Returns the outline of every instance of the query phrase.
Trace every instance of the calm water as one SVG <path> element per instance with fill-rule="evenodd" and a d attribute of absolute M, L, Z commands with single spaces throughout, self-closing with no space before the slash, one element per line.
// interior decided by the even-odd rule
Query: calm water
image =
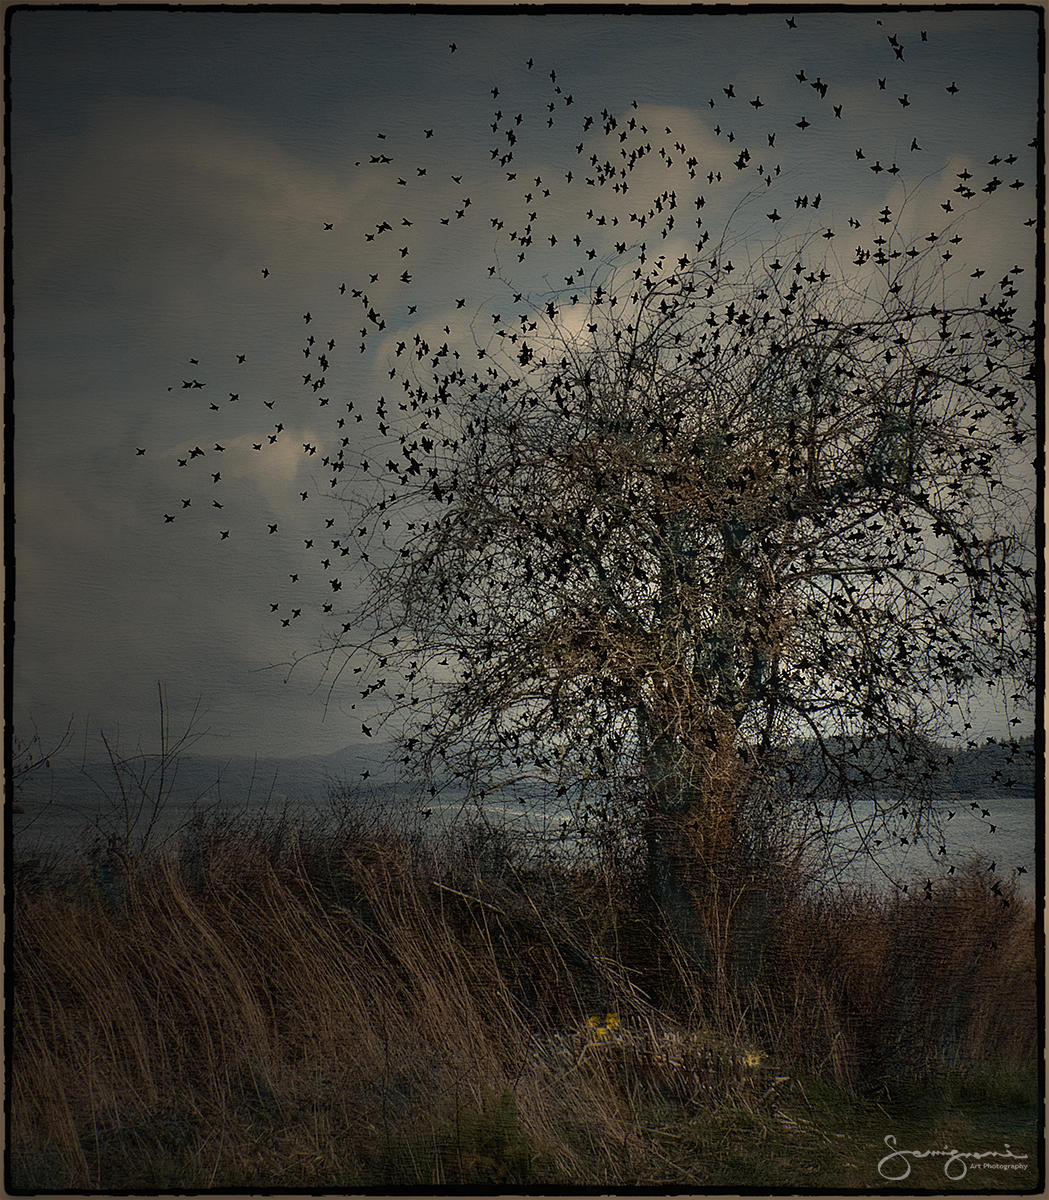
<path fill-rule="evenodd" d="M 974 810 L 969 799 L 960 800 L 948 809 L 956 814 L 949 820 L 942 819 L 941 834 L 924 843 L 915 840 L 907 830 L 897 829 L 893 835 L 874 828 L 872 805 L 857 806 L 856 815 L 860 831 L 846 832 L 840 837 L 833 872 L 844 882 L 879 888 L 888 885 L 887 877 L 912 884 L 943 875 L 953 863 L 957 870 L 965 861 L 977 856 L 1003 879 L 1015 878 L 1020 892 L 1031 897 L 1035 894 L 1038 855 L 1035 799 L 1032 795 L 984 796 L 975 801 L 980 806 Z M 862 852 L 865 843 L 875 851 L 873 857 Z M 873 847 L 872 840 L 881 836 L 882 845 Z"/>
<path fill-rule="evenodd" d="M 943 836 L 926 845 L 916 844 L 906 829 L 891 831 L 874 827 L 872 804 L 855 806 L 853 827 L 836 833 L 831 862 L 808 857 L 816 877 L 883 889 L 897 879 L 921 884 L 978 855 L 1004 879 L 1014 877 L 1024 895 L 1035 895 L 1037 850 L 1034 796 L 983 797 L 974 810 L 966 798 L 951 806 L 955 815 L 943 824 Z M 111 786 L 97 786 L 82 778 L 23 788 L 15 801 L 22 810 L 12 816 L 16 858 L 29 858 L 106 841 L 111 834 L 133 829 L 132 844 L 146 832 L 152 816 L 151 806 L 125 808 Z M 334 811 L 326 797 L 332 780 L 302 776 L 297 780 L 276 781 L 262 774 L 254 780 L 225 781 L 227 786 L 207 786 L 203 776 L 180 779 L 157 814 L 150 837 L 152 842 L 179 838 L 195 812 L 221 811 L 246 822 L 285 814 L 292 819 L 318 819 Z M 544 814 L 490 801 L 484 814 L 492 824 L 544 832 L 552 840 L 573 828 L 563 812 L 551 809 Z M 473 811 L 448 802 L 433 810 L 430 825 L 446 825 Z M 381 793 L 361 800 L 365 813 L 380 811 L 385 798 Z M 863 853 L 865 839 L 875 855 Z M 385 793 L 387 812 L 392 792 Z"/>

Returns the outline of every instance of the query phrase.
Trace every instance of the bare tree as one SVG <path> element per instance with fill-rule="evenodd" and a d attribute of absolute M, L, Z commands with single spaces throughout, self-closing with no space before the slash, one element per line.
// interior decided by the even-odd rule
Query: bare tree
<path fill-rule="evenodd" d="M 363 735 L 398 734 L 404 765 L 432 796 L 453 785 L 468 800 L 493 796 L 570 813 L 582 835 L 625 821 L 644 857 L 656 906 L 697 963 L 720 965 L 747 876 L 768 861 L 784 829 L 795 835 L 818 815 L 825 835 L 856 821 L 856 801 L 928 840 L 937 831 L 933 784 L 944 744 L 975 744 L 976 713 L 990 704 L 1007 721 L 1031 707 L 1036 570 L 1031 451 L 1038 334 L 1018 264 L 996 279 L 995 256 L 1031 242 L 1023 179 L 981 181 L 940 144 L 937 163 L 911 130 L 906 168 L 860 147 L 842 154 L 843 105 L 833 102 L 821 158 L 806 118 L 780 112 L 778 134 L 760 96 L 733 110 L 733 84 L 713 92 L 711 124 L 696 149 L 635 100 L 618 111 L 574 108 L 571 89 L 551 70 L 541 117 L 493 87 L 490 129 L 504 143 L 451 198 L 447 183 L 406 212 L 410 174 L 387 135 L 357 166 L 376 187 L 396 177 L 373 226 L 361 218 L 356 258 L 302 318 L 302 394 L 312 408 L 304 452 L 330 476 L 299 494 L 304 505 L 327 485 L 342 506 L 304 546 L 321 561 L 332 682 L 360 681 Z M 496 244 L 481 286 L 419 285 L 430 266 L 463 281 L 455 255 Z M 380 343 L 381 372 L 338 374 L 347 310 L 360 311 L 354 356 Z M 336 440 L 313 441 L 317 407 L 330 404 L 336 384 L 377 386 L 339 409 Z M 796 174 L 843 193 L 796 198 L 784 226 L 787 177 Z M 283 630 L 302 615 L 301 590 L 268 601 Z M 283 420 L 249 440 L 258 463 L 287 431 Z M 187 481 L 212 452 L 190 442 L 178 460 Z M 995 219 L 999 245 L 967 241 L 975 220 Z M 822 103 L 830 85 L 790 67 L 788 85 L 808 84 Z M 412 184 L 448 169 L 420 157 Z M 886 114 L 886 156 L 902 135 Z M 988 164 L 1023 164 L 1032 155 L 995 155 Z M 772 244 L 754 226 L 793 231 Z M 957 84 L 944 84 L 941 104 L 954 104 Z"/>
<path fill-rule="evenodd" d="M 553 296 L 483 357 L 484 371 L 415 382 L 412 404 L 440 406 L 450 422 L 438 444 L 416 445 L 370 515 L 406 510 L 398 552 L 375 564 L 366 619 L 377 623 L 371 648 L 414 680 L 445 680 L 403 701 L 418 716 L 405 741 L 412 766 L 435 780 L 464 780 L 474 792 L 559 797 L 586 824 L 630 806 L 645 839 L 653 897 L 698 960 L 708 962 L 712 933 L 696 928 L 697 904 L 760 863 L 771 832 L 798 793 L 846 804 L 862 794 L 926 832 L 936 749 L 986 688 L 1003 692 L 1006 706 L 1027 699 L 1032 678 L 1034 596 L 1030 501 L 1016 455 L 1029 439 L 1035 341 L 1015 320 L 1011 275 L 978 304 L 938 305 L 939 259 L 894 237 L 875 271 L 832 277 L 811 244 L 777 248 L 744 273 L 729 274 L 717 254 L 706 264 L 658 262 L 626 283 L 599 273 L 585 294 Z"/>

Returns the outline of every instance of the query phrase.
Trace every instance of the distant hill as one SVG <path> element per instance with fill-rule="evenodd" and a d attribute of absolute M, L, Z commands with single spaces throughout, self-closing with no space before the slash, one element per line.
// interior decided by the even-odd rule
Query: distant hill
<path fill-rule="evenodd" d="M 58 757 L 14 783 L 13 792 L 15 840 L 73 842 L 120 831 L 130 822 L 140 835 L 149 825 L 158 793 L 163 794 L 157 831 L 168 832 L 181 826 L 196 812 L 216 807 L 229 814 L 278 815 L 286 808 L 302 816 L 327 814 L 331 794 L 349 791 L 365 807 L 369 801 L 389 797 L 394 791 L 383 762 L 384 749 L 348 747 L 331 754 L 283 758 L 240 756 L 212 757 L 187 754 L 168 764 L 162 779 L 159 755 L 132 756 L 121 770 L 122 785 L 109 762 L 95 761 L 81 763 Z"/>
<path fill-rule="evenodd" d="M 897 792 L 914 788 L 942 796 L 986 796 L 1003 795 L 1034 796 L 1037 760 L 1034 736 L 1013 740 L 988 740 L 985 744 L 956 751 L 940 744 L 924 742 L 917 748 L 891 744 L 883 739 L 871 739 L 860 744 L 841 737 L 829 737 L 822 743 L 825 755 L 814 740 L 799 741 L 788 749 L 784 767 L 788 790 L 831 796 L 846 785 L 862 793 Z"/>
<path fill-rule="evenodd" d="M 1034 736 L 1029 736 L 1013 741 L 993 741 L 973 749 L 965 749 L 949 755 L 935 781 L 941 790 L 963 793 L 1034 795 L 1036 763 L 1036 750 Z"/>

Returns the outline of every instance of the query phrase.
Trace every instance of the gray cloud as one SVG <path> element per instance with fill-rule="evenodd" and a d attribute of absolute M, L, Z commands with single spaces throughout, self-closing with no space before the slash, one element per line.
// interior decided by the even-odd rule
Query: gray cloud
<path fill-rule="evenodd" d="M 539 248 L 550 230 L 586 226 L 585 211 L 598 202 L 622 223 L 588 228 L 599 259 L 622 239 L 677 256 L 692 246 L 695 190 L 710 193 L 701 214 L 715 232 L 748 186 L 755 192 L 734 223 L 742 256 L 775 233 L 764 215 L 774 207 L 813 231 L 856 212 L 866 228 L 889 203 L 913 233 L 943 221 L 941 191 L 963 168 L 990 179 L 994 153 L 1021 155 L 1027 188 L 993 198 L 994 219 L 968 220 L 958 261 L 1031 262 L 1021 284 L 1033 287 L 1032 234 L 1021 226 L 1034 197 L 1035 58 L 1022 14 L 898 14 L 914 73 L 901 75 L 872 14 L 806 14 L 807 41 L 785 44 L 781 17 L 666 19 L 504 21 L 448 15 L 398 44 L 396 71 L 375 59 L 385 23 L 324 25 L 334 52 L 320 59 L 315 22 L 282 21 L 284 75 L 271 67 L 280 39 L 238 16 L 252 35 L 222 46 L 228 79 L 211 66 L 176 76 L 159 21 L 116 17 L 105 42 L 139 56 L 136 65 L 92 73 L 103 47 L 90 20 L 68 18 L 85 35 L 54 58 L 51 84 L 34 76 L 15 93 L 14 186 L 16 610 L 16 720 L 63 725 L 70 714 L 149 736 L 155 680 L 162 679 L 180 716 L 202 695 L 218 750 L 327 751 L 352 740 L 359 728 L 356 692 L 346 684 L 330 699 L 318 658 L 288 674 L 280 665 L 322 644 L 315 602 L 330 584 L 304 546 L 330 512 L 345 533 L 346 511 L 320 496 L 358 487 L 351 470 L 334 490 L 319 461 L 347 435 L 358 458 L 383 449 L 373 412 L 378 393 L 397 411 L 385 361 L 401 341 L 485 340 L 508 299 L 504 271 L 538 294 L 557 286 L 568 246 Z M 681 139 L 702 163 L 693 182 L 683 154 L 668 168 L 653 152 L 622 194 L 585 184 L 594 153 L 622 165 L 620 135 L 630 118 L 648 126 L 652 147 Z M 302 383 L 306 314 L 339 345 L 326 409 Z M 679 193 L 679 225 L 667 239 L 628 218 L 668 187 Z M 489 127 L 496 109 L 523 115 L 512 166 L 493 166 L 490 148 L 509 144 Z M 526 225 L 543 186 L 551 191 L 525 266 L 505 235 Z M 359 355 L 364 308 L 338 291 L 344 281 L 390 318 Z M 185 44 L 218 53 L 217 27 L 181 13 Z M 622 121 L 614 136 L 580 126 L 604 96 Z M 364 586 L 359 559 L 340 555 L 344 610 Z M 774 189 L 732 165 L 742 146 L 777 175 Z M 821 216 L 794 210 L 794 196 L 819 187 L 827 179 Z M 907 168 L 905 186 L 867 168 L 879 156 Z M 462 60 L 444 61 L 443 29 L 461 28 Z M 42 62 L 14 41 L 14 68 L 42 75 Z M 59 114 L 52 95 L 66 80 L 80 119 Z M 825 102 L 794 73 L 804 67 L 835 90 Z M 337 432 L 332 417 L 352 403 L 368 417 Z M 176 462 L 198 443 L 207 454 L 183 469 Z M 277 619 L 300 605 L 303 615 L 285 630 Z M 955 76 L 966 88 L 956 101 L 944 91 Z M 555 94 L 547 73 L 555 64 L 564 91 Z M 807 113 L 819 129 L 800 131 L 794 123 Z M 278 420 L 286 426 L 274 446 L 267 439 Z M 394 228 L 366 242 L 382 219 Z M 391 165 L 369 161 L 388 149 Z M 702 186 L 720 170 L 722 186 Z"/>

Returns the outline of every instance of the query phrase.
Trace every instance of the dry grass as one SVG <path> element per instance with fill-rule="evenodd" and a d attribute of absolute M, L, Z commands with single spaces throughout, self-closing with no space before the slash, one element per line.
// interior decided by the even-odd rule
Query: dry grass
<path fill-rule="evenodd" d="M 893 896 L 857 893 L 822 900 L 797 898 L 782 912 L 766 971 L 770 990 L 766 1020 L 777 1025 L 781 1049 L 795 1064 L 819 1072 L 829 1069 L 837 1082 L 894 1082 L 972 1063 L 1031 1061 L 1038 1053 L 1034 906 L 976 866 L 932 889 L 929 895 Z"/>
<path fill-rule="evenodd" d="M 691 979 L 653 931 L 638 879 L 568 862 L 521 859 L 512 844 L 483 829 L 465 841 L 432 844 L 384 830 L 346 826 L 328 833 L 277 827 L 202 831 L 190 857 L 156 855 L 134 863 L 102 893 L 85 868 L 22 884 L 14 895 L 10 1169 L 14 1189 L 411 1186 L 513 1183 L 613 1185 L 656 1179 L 669 1159 L 652 1125 L 669 1107 L 771 1114 L 767 1090 L 773 1072 L 829 1079 L 849 1087 L 931 1077 L 961 1067 L 1004 1069 L 1033 1059 L 1037 1044 L 1033 911 L 1013 896 L 1007 907 L 977 871 L 926 899 L 814 899 L 787 888 L 769 889 L 769 918 L 760 970 L 743 989 Z M 600 1045 L 584 1031 L 587 1016 L 619 1013 L 624 1033 Z M 769 1065 L 746 1075 L 739 1056 L 745 1046 L 761 1046 Z M 696 1064 L 700 1051 L 714 1067 L 715 1087 Z"/>

